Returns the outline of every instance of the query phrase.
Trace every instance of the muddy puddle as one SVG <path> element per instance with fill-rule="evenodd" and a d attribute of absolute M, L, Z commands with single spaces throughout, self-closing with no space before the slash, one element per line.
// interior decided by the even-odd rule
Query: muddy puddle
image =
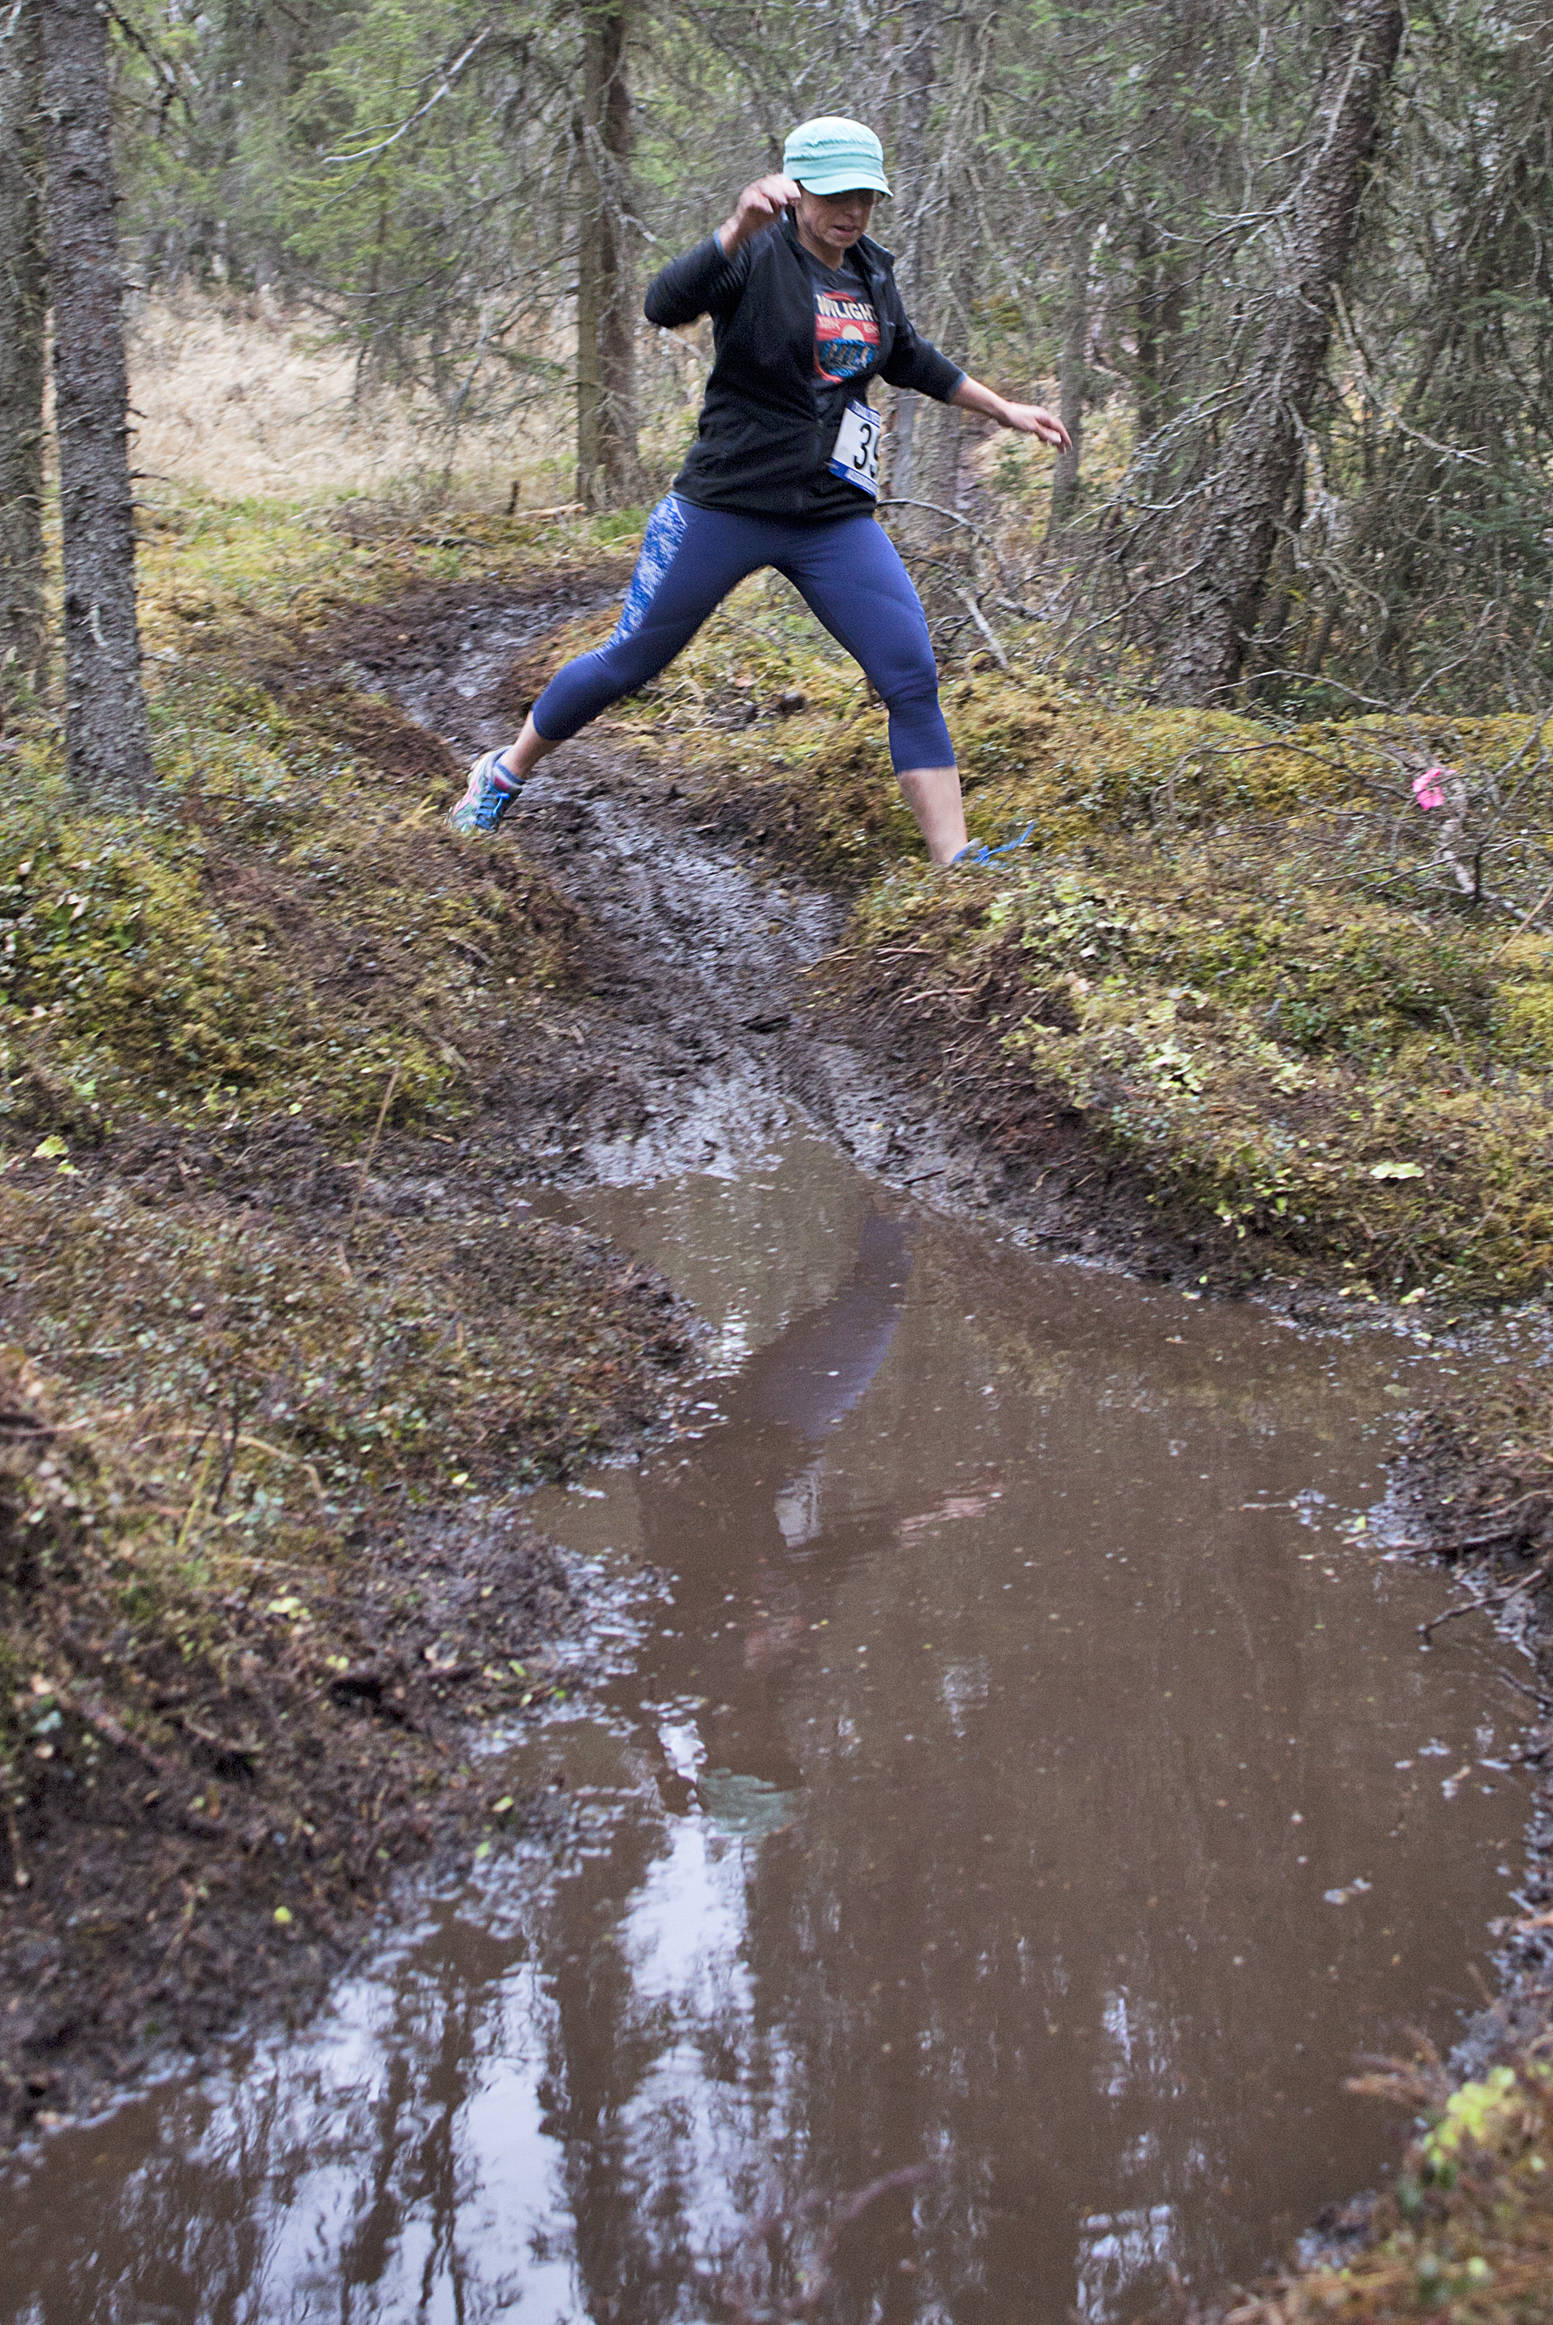
<path fill-rule="evenodd" d="M 1441 1575 L 1379 1556 L 1352 1521 L 1375 1508 L 1397 1414 L 1439 1388 L 1450 1359 L 1383 1338 L 1309 1339 L 1255 1311 L 1205 1306 L 987 1240 L 883 1194 L 825 1143 L 794 1137 L 761 1168 L 593 1196 L 586 1214 L 661 1267 L 712 1321 L 720 1367 L 691 1442 L 543 1501 L 542 1522 L 612 1576 L 657 1578 L 624 1597 L 586 1685 L 540 1727 L 490 1753 L 491 1842 L 457 1886 L 423 1898 L 319 2022 L 55 2134 L 1 2191 L 0 2313 L 32 2325 L 279 2325 L 302 2319 L 663 2323 L 787 2313 L 805 2274 L 831 2269 L 835 2318 L 1028 2325 L 1141 2318 L 1178 2274 L 1202 2290 L 1255 2268 L 1319 2212 L 1385 2171 L 1396 2130 L 1340 2086 L 1354 2059 L 1421 2027 L 1448 2046 L 1477 1998 L 1521 1859 L 1526 1786 L 1510 1765 L 1523 1698 L 1477 1625 L 1452 1624 L 1425 1654 L 1415 1627 L 1447 1602 Z M 544 1845 L 503 1838 L 503 1803 L 540 1785 L 556 1810 Z M 875 2198 L 832 2234 L 841 2200 L 884 2180 Z"/>

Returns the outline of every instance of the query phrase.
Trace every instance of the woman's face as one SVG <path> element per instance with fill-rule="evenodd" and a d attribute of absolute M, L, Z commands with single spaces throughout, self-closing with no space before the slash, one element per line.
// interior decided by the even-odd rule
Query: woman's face
<path fill-rule="evenodd" d="M 822 196 L 802 187 L 796 213 L 801 235 L 823 255 L 841 257 L 867 230 L 875 200 L 873 189 L 854 189 Z"/>

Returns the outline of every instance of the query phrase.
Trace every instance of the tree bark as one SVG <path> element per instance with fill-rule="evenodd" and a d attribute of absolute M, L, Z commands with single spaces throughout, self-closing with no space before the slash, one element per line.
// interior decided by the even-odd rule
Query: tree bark
<path fill-rule="evenodd" d="M 903 287 L 919 327 L 927 331 L 926 302 L 930 272 L 933 216 L 929 196 L 930 168 L 928 134 L 936 88 L 938 37 L 936 13 L 929 0 L 912 0 L 903 18 L 907 48 L 893 145 L 895 181 L 909 225 L 902 267 Z M 917 497 L 918 426 L 923 410 L 921 399 L 908 392 L 897 397 L 889 441 L 888 492 L 905 501 Z M 923 537 L 922 511 L 903 509 L 897 525 L 902 538 L 913 543 Z"/>
<path fill-rule="evenodd" d="M 117 197 L 111 137 L 107 13 L 100 0 L 48 0 L 44 12 L 44 116 L 48 258 L 54 325 L 54 369 L 64 561 L 68 766 L 73 786 L 95 802 L 124 809 L 144 802 L 153 781 L 136 614 L 132 491 L 128 455 L 128 392 L 123 317 L 123 280 L 115 218 Z"/>
<path fill-rule="evenodd" d="M 43 683 L 47 662 L 42 533 L 45 280 L 42 215 L 42 0 L 18 0 L 7 10 L 0 8 L 0 706 Z"/>
<path fill-rule="evenodd" d="M 1256 626 L 1279 523 L 1297 484 L 1304 426 L 1321 382 L 1329 342 L 1334 302 L 1352 251 L 1367 174 L 1379 133 L 1383 102 L 1399 49 L 1403 19 L 1397 0 L 1363 0 L 1336 15 L 1319 104 L 1320 128 L 1287 206 L 1290 223 L 1282 282 L 1256 347 L 1223 451 L 1198 500 L 1199 518 L 1187 543 L 1189 570 L 1173 611 L 1173 634 L 1165 653 L 1159 686 L 1161 700 L 1186 704 L 1220 702 L 1235 688 Z"/>
<path fill-rule="evenodd" d="M 974 146 L 982 110 L 987 58 L 987 29 L 949 18 L 936 0 L 913 0 L 903 20 L 908 41 L 894 149 L 899 214 L 909 222 L 900 271 L 907 306 L 916 327 L 958 361 L 965 357 L 979 258 L 960 156 Z M 961 500 L 967 424 L 959 409 L 905 393 L 896 400 L 889 479 L 890 496 L 920 504 L 902 510 L 892 528 L 909 550 L 956 546 L 961 528 L 938 511 L 955 512 Z"/>
<path fill-rule="evenodd" d="M 1177 373 L 1186 312 L 1186 287 L 1183 277 L 1184 255 L 1181 244 L 1162 241 L 1152 220 L 1145 216 L 1139 223 L 1136 256 L 1135 309 L 1136 362 L 1135 369 L 1136 431 L 1140 444 L 1168 422 L 1179 399 Z"/>
<path fill-rule="evenodd" d="M 582 98 L 577 127 L 581 188 L 578 269 L 577 497 L 592 509 L 631 499 L 639 481 L 635 401 L 635 299 L 626 201 L 632 142 L 632 113 L 626 58 L 630 0 L 584 0 Z"/>
<path fill-rule="evenodd" d="M 1072 518 L 1077 505 L 1082 451 L 1083 409 L 1089 324 L 1089 277 L 1094 229 L 1088 217 L 1075 216 L 1070 225 L 1069 265 L 1063 315 L 1059 383 L 1059 415 L 1070 436 L 1070 446 L 1058 450 L 1053 464 L 1047 535 L 1048 542 L 1055 542 Z"/>

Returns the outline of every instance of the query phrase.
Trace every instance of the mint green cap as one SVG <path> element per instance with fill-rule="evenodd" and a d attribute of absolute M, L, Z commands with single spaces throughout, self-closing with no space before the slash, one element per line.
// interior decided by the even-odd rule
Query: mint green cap
<path fill-rule="evenodd" d="M 891 190 L 884 173 L 882 148 L 879 138 L 864 125 L 844 117 L 815 117 L 795 128 L 785 140 L 783 171 L 812 193 L 826 195 L 864 188 L 888 195 Z"/>

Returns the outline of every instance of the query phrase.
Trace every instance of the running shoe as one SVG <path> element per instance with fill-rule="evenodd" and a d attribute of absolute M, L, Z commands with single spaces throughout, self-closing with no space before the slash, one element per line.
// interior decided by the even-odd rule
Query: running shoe
<path fill-rule="evenodd" d="M 1018 835 L 995 846 L 983 841 L 970 842 L 952 858 L 946 868 L 983 866 L 1028 844 L 1036 828 L 1033 821 Z"/>
<path fill-rule="evenodd" d="M 495 833 L 508 811 L 520 797 L 521 787 L 498 781 L 497 770 L 505 754 L 500 750 L 491 750 L 476 758 L 470 767 L 465 794 L 450 812 L 448 820 L 457 831 L 470 834 L 478 832 Z"/>

